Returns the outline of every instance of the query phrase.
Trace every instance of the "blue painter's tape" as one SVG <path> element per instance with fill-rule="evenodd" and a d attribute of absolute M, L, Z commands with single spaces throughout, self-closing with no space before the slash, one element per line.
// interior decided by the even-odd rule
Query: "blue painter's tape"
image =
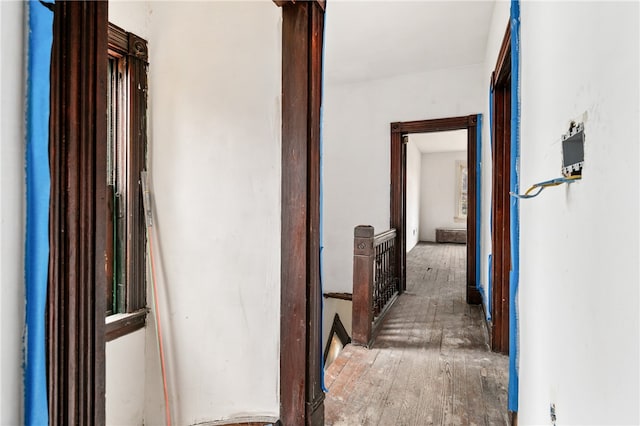
<path fill-rule="evenodd" d="M 48 425 L 48 414 L 45 349 L 45 317 L 49 247 L 48 235 L 50 187 L 49 159 L 48 155 L 49 133 L 50 60 L 53 35 L 53 13 L 38 1 L 31 0 L 28 5 L 29 31 L 28 54 L 26 154 L 26 231 L 25 254 L 26 316 L 24 366 L 25 417 L 25 425 Z"/>
<path fill-rule="evenodd" d="M 488 281 L 486 305 L 487 309 L 486 315 L 488 320 L 491 320 L 492 304 L 492 256 L 489 252 L 488 259 Z M 494 94 L 492 87 L 492 83 L 490 83 L 489 96 L 489 106 L 488 110 L 489 112 L 489 145 L 491 155 L 493 152 L 493 116 Z M 489 221 L 490 229 L 490 234 L 493 235 L 493 210 L 491 208 Z"/>
<path fill-rule="evenodd" d="M 519 241 L 520 237 L 519 230 L 519 200 L 514 197 L 510 197 L 510 219 L 511 257 L 512 269 L 510 273 L 510 302 L 509 367 L 509 377 L 508 410 L 518 412 L 518 385 L 519 381 L 518 370 L 518 315 L 517 296 L 519 281 Z M 511 22 L 511 69 L 512 73 L 511 102 L 511 188 L 511 192 L 518 194 L 519 190 L 520 131 L 520 72 L 519 68 L 520 50 L 520 5 L 519 0 L 511 0 L 511 8 L 510 12 Z"/>
<path fill-rule="evenodd" d="M 482 176 L 481 172 L 482 142 L 482 114 L 478 114 L 477 118 L 476 141 L 476 242 L 475 240 L 476 248 L 476 260 L 475 264 L 476 268 L 475 275 L 476 273 L 476 288 L 482 289 L 481 282 L 481 264 L 480 260 L 481 246 L 481 211 L 481 203 L 482 199 L 481 184 Z"/>
<path fill-rule="evenodd" d="M 486 303 L 487 309 L 486 316 L 487 314 L 487 320 L 491 320 L 492 304 L 492 284 L 493 286 L 492 277 L 492 254 L 489 254 L 488 257 L 488 287 Z"/>
<path fill-rule="evenodd" d="M 323 269 L 324 271 L 323 254 L 324 249 L 323 242 L 324 221 L 323 216 L 324 195 L 323 174 L 323 103 L 321 98 L 320 113 L 319 160 L 320 163 L 319 168 L 320 179 L 319 192 L 319 228 L 320 250 L 319 256 L 320 292 L 320 307 L 321 311 L 320 320 L 320 332 L 319 332 L 320 346 L 319 344 L 321 361 L 320 368 L 321 387 L 324 392 L 329 392 L 325 385 L 324 364 L 324 354 L 322 350 L 323 343 L 322 340 L 323 332 L 324 310 L 323 283 Z M 326 19 L 326 12 L 325 14 L 325 24 L 323 28 L 322 63 L 324 63 L 325 51 Z M 321 72 L 322 79 L 321 84 L 321 93 L 324 93 L 324 73 Z"/>

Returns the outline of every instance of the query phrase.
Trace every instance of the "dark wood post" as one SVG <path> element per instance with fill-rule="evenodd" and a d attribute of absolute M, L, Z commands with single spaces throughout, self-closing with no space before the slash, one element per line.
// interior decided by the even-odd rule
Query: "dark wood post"
<path fill-rule="evenodd" d="M 374 228 L 371 226 L 361 225 L 354 228 L 354 255 L 353 278 L 352 329 L 352 342 L 357 345 L 368 346 L 371 336 L 373 316 L 372 303 L 373 294 L 374 268 L 375 251 L 374 250 Z"/>
<path fill-rule="evenodd" d="M 48 289 L 47 350 L 49 425 L 105 425 L 105 335 L 106 289 L 107 200 L 106 170 L 107 122 L 107 64 L 108 5 L 106 1 L 86 2 L 55 2 L 54 9 L 51 84 L 50 136 L 49 141 L 51 173 L 49 280 Z"/>
<path fill-rule="evenodd" d="M 276 4 L 282 6 L 282 196 L 281 306 L 280 419 L 284 426 L 324 426 L 324 394 L 321 387 L 322 358 L 320 328 L 321 321 L 320 252 L 320 209 L 320 124 L 324 11 L 324 2 L 310 1 L 277 0 Z"/>

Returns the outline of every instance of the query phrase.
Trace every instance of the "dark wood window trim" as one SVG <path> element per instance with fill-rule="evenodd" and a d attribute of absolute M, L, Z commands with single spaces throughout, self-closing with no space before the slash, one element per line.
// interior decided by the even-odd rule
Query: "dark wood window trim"
<path fill-rule="evenodd" d="M 47 360 L 49 425 L 75 425 L 82 424 L 105 425 L 105 297 L 106 277 L 105 270 L 107 205 L 106 200 L 106 146 L 107 126 L 106 117 L 107 33 L 108 11 L 107 2 L 57 2 L 53 5 L 54 13 L 51 75 L 50 152 L 51 182 L 50 217 L 50 244 L 47 313 Z"/>
<path fill-rule="evenodd" d="M 105 339 L 107 342 L 136 331 L 144 327 L 146 323 L 146 317 L 148 312 L 148 308 L 143 308 L 135 312 L 121 315 L 117 314 L 107 318 L 105 333 Z"/>
<path fill-rule="evenodd" d="M 400 293 L 406 289 L 406 151 L 405 136 L 409 134 L 467 129 L 467 147 L 468 187 L 472 189 L 476 188 L 477 173 L 476 169 L 477 157 L 476 149 L 477 127 L 477 115 L 470 115 L 450 118 L 391 123 L 391 202 L 390 227 L 397 229 L 398 236 L 401 249 L 397 251 L 397 261 L 400 266 Z M 467 252 L 466 297 L 467 303 L 479 305 L 482 301 L 482 297 L 476 286 L 476 215 L 477 197 L 475 189 L 468 192 L 467 237 Z"/>
<path fill-rule="evenodd" d="M 315 2 L 276 1 L 282 8 L 282 207 L 281 250 L 281 308 L 280 415 L 283 425 L 324 425 L 324 394 L 321 388 L 322 361 L 320 327 L 321 317 L 321 294 L 319 270 L 320 247 L 319 230 L 320 152 L 320 114 L 322 71 L 322 46 L 324 18 L 324 3 Z"/>
<path fill-rule="evenodd" d="M 115 93 L 125 92 L 125 98 L 117 97 L 111 101 L 116 105 L 111 116 L 126 117 L 127 129 L 117 131 L 117 138 L 125 137 L 122 146 L 123 152 L 112 153 L 113 162 L 119 162 L 127 172 L 118 176 L 109 178 L 107 202 L 109 213 L 107 220 L 107 235 L 113 235 L 116 229 L 116 236 L 107 240 L 107 283 L 114 283 L 114 275 L 121 275 L 117 282 L 124 284 L 119 286 L 107 286 L 106 293 L 107 303 L 115 298 L 117 302 L 107 306 L 106 314 L 117 313 L 125 313 L 129 314 L 115 321 L 107 320 L 107 341 L 111 340 L 144 327 L 146 320 L 146 238 L 140 174 L 146 167 L 147 127 L 147 78 L 148 56 L 147 41 L 113 24 L 108 25 L 108 55 L 122 71 L 122 85 L 110 90 Z M 115 211 L 126 212 L 122 217 L 116 218 Z M 115 104 L 126 98 L 129 103 L 122 105 Z M 113 267 L 116 259 L 123 264 L 119 267 Z M 110 131 L 118 126 L 109 124 Z M 124 195 L 116 198 L 115 193 Z M 117 158 L 121 154 L 125 160 Z"/>

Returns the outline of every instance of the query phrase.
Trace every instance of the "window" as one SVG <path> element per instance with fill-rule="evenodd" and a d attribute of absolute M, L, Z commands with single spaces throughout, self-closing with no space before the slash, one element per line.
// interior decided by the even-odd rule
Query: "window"
<path fill-rule="evenodd" d="M 466 161 L 457 160 L 456 163 L 456 174 L 457 178 L 456 193 L 456 215 L 455 219 L 462 220 L 466 220 L 468 211 L 468 170 Z"/>
<path fill-rule="evenodd" d="M 107 341 L 143 326 L 146 312 L 146 265 L 145 261 L 146 245 L 146 234 L 140 177 L 141 172 L 145 170 L 147 137 L 146 120 L 147 86 L 147 41 L 110 23 L 108 33 L 107 146 L 107 175 L 109 218 L 107 222 L 107 275 L 108 283 L 106 291 L 107 306 L 106 315 L 133 313 L 138 313 L 141 320 L 132 322 L 131 316 L 127 316 L 125 330 L 121 330 L 123 325 L 120 321 L 107 320 Z"/>

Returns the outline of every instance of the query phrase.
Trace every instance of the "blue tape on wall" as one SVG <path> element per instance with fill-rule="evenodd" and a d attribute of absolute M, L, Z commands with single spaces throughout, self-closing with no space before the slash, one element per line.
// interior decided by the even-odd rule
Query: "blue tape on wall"
<path fill-rule="evenodd" d="M 517 364 L 518 354 L 518 328 L 517 296 L 519 280 L 519 200 L 511 196 L 511 206 L 510 210 L 511 224 L 510 228 L 512 269 L 510 273 L 510 320 L 509 351 L 510 355 L 509 364 L 509 386 L 508 409 L 514 412 L 518 411 L 518 385 L 519 381 Z M 511 65 L 512 69 L 511 108 L 511 192 L 519 194 L 519 175 L 518 171 L 520 151 L 520 89 L 519 80 L 520 74 L 519 69 L 520 47 L 520 7 L 519 0 L 512 0 L 510 13 L 511 19 Z"/>
<path fill-rule="evenodd" d="M 48 155 L 49 135 L 49 111 L 50 63 L 53 32 L 53 13 L 38 1 L 30 0 L 28 6 L 29 30 L 28 53 L 26 159 L 26 234 L 25 257 L 26 315 L 24 367 L 25 425 L 48 425 L 48 414 L 45 347 L 45 318 L 49 246 L 48 236 L 50 185 L 49 159 Z"/>
<path fill-rule="evenodd" d="M 476 143 L 476 242 L 476 260 L 475 264 L 476 268 L 475 275 L 476 273 L 476 286 L 481 292 L 483 294 L 481 282 L 481 262 L 480 262 L 482 226 L 481 218 L 482 208 L 482 199 L 481 184 L 482 176 L 481 169 L 482 147 L 482 114 L 477 114 Z"/>
<path fill-rule="evenodd" d="M 487 310 L 486 315 L 488 320 L 491 320 L 492 304 L 492 256 L 489 252 L 488 259 L 488 281 L 486 301 Z M 493 152 L 493 115 L 494 95 L 492 87 L 492 83 L 490 83 L 489 96 L 489 106 L 488 110 L 489 112 L 489 144 L 491 157 Z M 493 208 L 490 211 L 490 235 L 493 235 Z"/>
<path fill-rule="evenodd" d="M 322 349 L 323 345 L 322 339 L 323 337 L 324 305 L 323 288 L 323 272 L 324 268 L 323 261 L 323 250 L 324 252 L 323 239 L 324 222 L 323 219 L 323 197 L 324 193 L 323 176 L 323 103 L 321 94 L 320 112 L 319 159 L 320 164 L 319 167 L 320 180 L 319 197 L 319 229 L 320 249 L 319 258 L 320 290 L 321 288 L 320 303 L 321 314 L 320 317 L 320 334 L 319 332 L 321 357 L 320 369 L 321 387 L 324 392 L 329 392 L 325 385 L 324 364 L 324 354 Z M 325 20 L 323 30 L 322 62 L 321 67 L 323 67 L 325 56 L 326 19 L 326 5 L 325 8 Z M 321 93 L 324 94 L 324 72 L 321 72 L 322 79 L 321 84 Z"/>
<path fill-rule="evenodd" d="M 492 277 L 492 254 L 488 254 L 488 286 L 486 306 L 487 306 L 487 310 L 486 314 L 487 320 L 491 320 L 492 316 L 491 317 L 492 307 L 492 284 L 493 286 Z"/>

